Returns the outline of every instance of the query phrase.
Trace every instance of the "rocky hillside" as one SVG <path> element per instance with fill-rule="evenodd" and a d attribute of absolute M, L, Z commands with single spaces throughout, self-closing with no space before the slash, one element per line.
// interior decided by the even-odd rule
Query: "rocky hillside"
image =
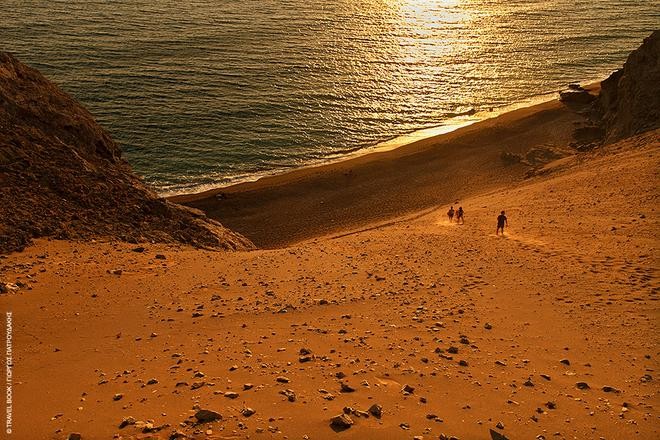
<path fill-rule="evenodd" d="M 131 242 L 178 242 L 201 247 L 232 249 L 251 248 L 252 244 L 245 238 L 226 229 L 219 223 L 207 218 L 200 212 L 171 203 L 159 198 L 136 176 L 121 155 L 120 148 L 81 105 L 35 70 L 23 64 L 10 54 L 0 53 L 0 253 L 22 250 L 33 238 L 48 236 L 65 239 L 85 239 L 95 237 L 109 237 Z"/>
<path fill-rule="evenodd" d="M 646 38 L 641 46 L 630 54 L 622 69 L 616 71 L 609 78 L 602 82 L 600 95 L 595 104 L 605 130 L 607 142 L 612 142 L 646 131 L 660 127 L 660 31 L 654 31 L 650 36 Z"/>

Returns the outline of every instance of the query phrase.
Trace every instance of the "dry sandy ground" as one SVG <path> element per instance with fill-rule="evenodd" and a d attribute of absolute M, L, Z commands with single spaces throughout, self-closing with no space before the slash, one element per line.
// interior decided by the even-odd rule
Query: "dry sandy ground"
<path fill-rule="evenodd" d="M 0 309 L 13 312 L 14 388 L 14 439 L 61 439 L 76 431 L 85 439 L 134 438 L 168 438 L 175 429 L 195 439 L 243 439 L 437 439 L 443 434 L 464 439 L 488 439 L 490 428 L 512 439 L 660 439 L 658 322 L 658 171 L 660 167 L 660 132 L 656 131 L 604 150 L 563 159 L 547 167 L 547 173 L 513 186 L 460 200 L 467 213 L 464 226 L 447 222 L 445 206 L 405 219 L 338 237 L 317 238 L 285 249 L 224 253 L 148 244 L 142 253 L 129 244 L 41 241 L 24 252 L 0 260 L 2 281 L 28 285 L 0 296 Z M 340 433 L 330 428 L 330 419 L 346 410 L 355 424 Z M 198 407 L 219 412 L 223 420 L 198 425 L 193 420 Z M 505 208 L 510 222 L 506 237 L 495 237 L 495 217 Z M 383 406 L 381 418 L 362 414 L 375 404 Z M 131 415 L 139 423 L 119 429 L 121 420 Z M 247 407 L 256 412 L 249 416 L 242 414 Z"/>

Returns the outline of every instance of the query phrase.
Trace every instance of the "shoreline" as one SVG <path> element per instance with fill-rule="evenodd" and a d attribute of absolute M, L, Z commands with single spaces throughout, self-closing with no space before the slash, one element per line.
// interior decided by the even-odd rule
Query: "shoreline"
<path fill-rule="evenodd" d="M 523 178 L 531 169 L 555 159 L 576 153 L 571 146 L 574 128 L 590 124 L 577 108 L 563 104 L 556 98 L 536 105 L 519 108 L 457 129 L 448 133 L 426 138 L 394 148 L 370 153 L 326 164 L 301 168 L 251 181 L 191 194 L 169 197 L 169 201 L 201 210 L 208 216 L 251 240 L 259 248 L 275 248 L 292 245 L 298 242 L 396 218 L 434 206 L 456 203 L 475 192 L 505 187 Z M 501 158 L 505 152 L 521 159 L 516 163 L 508 163 Z M 584 87 L 596 95 L 601 83 L 592 83 Z"/>
<path fill-rule="evenodd" d="M 319 168 L 369 155 L 398 149 L 412 144 L 452 133 L 463 128 L 505 115 L 511 112 L 547 103 L 557 99 L 558 93 L 566 89 L 558 89 L 537 95 L 494 109 L 472 113 L 466 112 L 450 118 L 440 125 L 425 128 L 402 134 L 382 141 L 370 146 L 357 148 L 344 153 L 338 153 L 330 155 L 325 158 L 311 161 L 307 164 L 300 166 L 263 171 L 235 178 L 226 184 L 206 184 L 180 192 L 172 191 L 156 192 L 160 197 L 177 203 L 181 200 L 188 201 L 217 194 L 227 189 L 311 168 Z M 583 87 L 591 92 L 597 90 L 604 79 L 592 80 L 585 81 Z"/>

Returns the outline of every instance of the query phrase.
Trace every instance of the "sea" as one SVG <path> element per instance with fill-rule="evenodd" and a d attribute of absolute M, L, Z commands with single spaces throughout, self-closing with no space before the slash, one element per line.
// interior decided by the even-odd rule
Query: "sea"
<path fill-rule="evenodd" d="M 11 52 L 24 62 L 36 68 L 85 105 L 119 144 L 133 169 L 161 195 L 196 192 L 347 157 L 442 132 L 509 109 L 550 98 L 570 83 L 603 80 L 655 29 L 660 29 L 660 5 L 654 0 L 136 0 L 0 0 L 0 50 Z"/>

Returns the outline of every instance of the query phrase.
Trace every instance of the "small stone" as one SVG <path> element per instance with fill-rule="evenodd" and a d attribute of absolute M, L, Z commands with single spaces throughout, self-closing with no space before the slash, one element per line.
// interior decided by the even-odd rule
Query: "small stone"
<path fill-rule="evenodd" d="M 602 389 L 605 392 L 620 393 L 620 390 L 617 389 L 613 387 L 609 386 L 603 386 Z"/>
<path fill-rule="evenodd" d="M 246 417 L 249 417 L 255 414 L 256 412 L 255 410 L 249 407 L 248 407 L 241 409 L 241 414 Z"/>
<path fill-rule="evenodd" d="M 560 362 L 561 363 L 565 365 L 570 366 L 570 363 L 569 359 L 563 358 L 565 359 L 561 359 Z"/>
<path fill-rule="evenodd" d="M 166 256 L 162 254 L 157 254 L 156 253 L 155 258 L 161 260 L 165 260 L 166 258 Z"/>
<path fill-rule="evenodd" d="M 460 360 L 459 363 L 459 365 L 463 367 L 467 367 L 468 366 L 468 362 L 464 360 Z"/>
<path fill-rule="evenodd" d="M 491 324 L 489 323 L 485 323 L 484 328 L 488 330 L 491 330 L 493 328 Z"/>
<path fill-rule="evenodd" d="M 490 429 L 489 431 L 491 438 L 491 440 L 508 440 L 508 438 L 502 434 L 494 430 Z"/>
<path fill-rule="evenodd" d="M 583 390 L 588 389 L 591 387 L 585 382 L 577 382 L 576 385 L 577 388 Z"/>
<path fill-rule="evenodd" d="M 415 389 L 415 388 L 407 384 L 405 384 L 402 389 L 401 391 L 405 394 L 413 394 Z"/>
<path fill-rule="evenodd" d="M 239 393 L 229 391 L 224 393 L 224 397 L 230 398 L 231 399 L 235 399 L 239 397 Z"/>
<path fill-rule="evenodd" d="M 356 391 L 357 390 L 348 384 L 342 382 L 340 391 L 343 393 L 351 393 Z"/>
<path fill-rule="evenodd" d="M 70 433 L 67 439 L 70 440 L 82 440 L 82 436 L 80 433 L 72 432 L 74 433 Z"/>
<path fill-rule="evenodd" d="M 448 353 L 453 354 L 458 354 L 459 350 L 458 348 L 454 346 L 450 346 L 447 350 Z"/>
<path fill-rule="evenodd" d="M 296 395 L 294 391 L 290 389 L 285 389 L 287 390 L 282 390 L 278 393 L 285 396 L 289 402 L 295 402 L 296 400 Z"/>
<path fill-rule="evenodd" d="M 499 421 L 498 422 L 496 425 L 497 428 L 500 429 L 504 429 L 504 425 L 503 422 Z"/>
<path fill-rule="evenodd" d="M 118 401 L 122 399 L 123 398 L 123 394 L 119 393 L 115 394 L 114 393 L 113 400 L 114 401 Z"/>
<path fill-rule="evenodd" d="M 243 390 L 246 391 L 251 389 L 255 386 L 251 383 L 245 383 L 243 386 Z"/>
<path fill-rule="evenodd" d="M 122 429 L 127 426 L 136 424 L 136 420 L 134 417 L 130 416 L 123 418 L 120 424 L 119 423 L 119 428 Z"/>
<path fill-rule="evenodd" d="M 383 408 L 380 404 L 373 404 L 368 410 L 368 412 L 372 414 L 373 416 L 377 418 L 382 418 Z"/>
<path fill-rule="evenodd" d="M 153 385 L 158 383 L 158 380 L 154 378 L 149 379 L 146 383 L 146 385 Z"/>
<path fill-rule="evenodd" d="M 531 379 L 527 379 L 523 384 L 525 386 L 530 387 L 534 387 L 534 384 Z"/>
<path fill-rule="evenodd" d="M 195 413 L 194 417 L 198 420 L 199 423 L 206 423 L 222 419 L 222 416 L 218 413 L 214 411 L 206 409 L 201 409 Z"/>
<path fill-rule="evenodd" d="M 556 403 L 553 401 L 549 401 L 544 405 L 549 409 L 556 409 Z"/>
<path fill-rule="evenodd" d="M 330 424 L 333 429 L 337 431 L 342 431 L 347 429 L 351 427 L 354 423 L 354 422 L 348 415 L 344 414 L 339 415 L 335 416 L 330 419 Z"/>
<path fill-rule="evenodd" d="M 281 383 L 289 383 L 290 381 L 290 379 L 284 376 L 279 376 L 276 378 L 276 382 Z"/>

